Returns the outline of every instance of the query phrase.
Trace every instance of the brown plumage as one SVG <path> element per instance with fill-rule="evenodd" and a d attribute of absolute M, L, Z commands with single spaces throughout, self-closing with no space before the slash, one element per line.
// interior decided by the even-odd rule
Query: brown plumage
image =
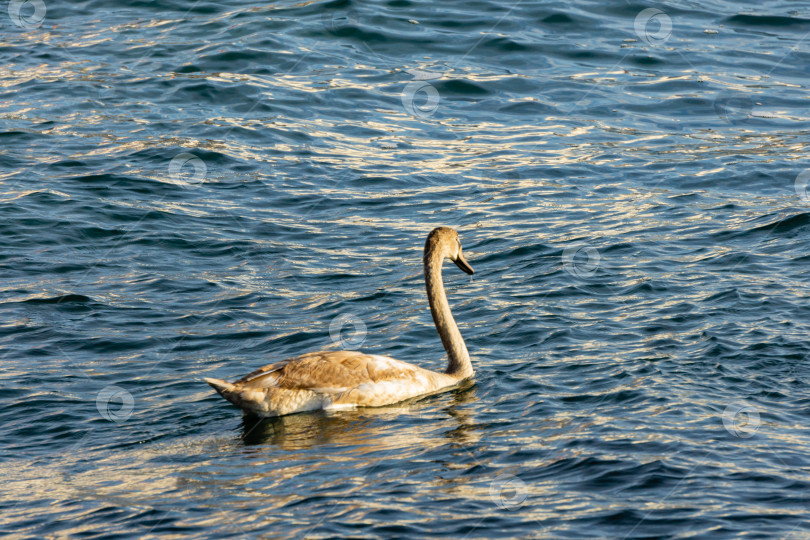
<path fill-rule="evenodd" d="M 448 355 L 448 369 L 443 373 L 435 372 L 387 357 L 351 351 L 327 351 L 313 352 L 265 366 L 232 383 L 210 378 L 205 379 L 220 395 L 246 412 L 260 416 L 276 416 L 299 412 L 322 409 L 387 405 L 452 387 L 474 374 L 466 347 L 450 311 L 443 288 L 441 269 L 443 258 L 450 258 L 465 272 L 472 275 L 473 271 L 463 256 L 457 232 L 451 228 L 436 228 L 429 234 L 425 249 L 424 261 L 426 285 L 433 319 Z"/>

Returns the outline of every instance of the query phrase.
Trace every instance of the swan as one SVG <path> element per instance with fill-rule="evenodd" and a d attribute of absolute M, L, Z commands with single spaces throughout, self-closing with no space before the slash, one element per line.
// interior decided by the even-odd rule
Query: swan
<path fill-rule="evenodd" d="M 425 244 L 423 260 L 426 289 L 433 320 L 448 357 L 448 366 L 444 372 L 436 372 L 388 357 L 352 351 L 323 351 L 313 352 L 264 366 L 232 383 L 212 378 L 203 379 L 223 397 L 249 415 L 268 417 L 318 410 L 385 406 L 416 397 L 447 390 L 472 377 L 474 372 L 468 351 L 450 309 L 444 289 L 441 271 L 444 259 L 448 258 L 466 273 L 471 275 L 475 272 L 464 257 L 457 230 L 447 227 L 440 227 L 430 231 Z"/>

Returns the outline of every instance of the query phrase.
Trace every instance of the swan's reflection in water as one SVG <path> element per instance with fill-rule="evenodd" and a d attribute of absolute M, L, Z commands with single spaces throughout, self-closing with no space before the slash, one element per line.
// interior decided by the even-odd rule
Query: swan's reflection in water
<path fill-rule="evenodd" d="M 273 445 L 286 450 L 302 450 L 325 445 L 338 445 L 342 447 L 361 446 L 368 450 L 414 445 L 420 440 L 423 448 L 447 443 L 449 438 L 459 443 L 471 442 L 477 439 L 468 408 L 462 406 L 476 400 L 474 383 L 469 382 L 449 392 L 381 408 L 365 408 L 332 412 L 320 411 L 265 419 L 243 416 L 241 439 L 246 446 Z"/>
<path fill-rule="evenodd" d="M 259 499 L 264 510 L 257 518 L 268 524 L 295 529 L 300 520 L 300 536 L 307 536 L 313 527 L 312 514 L 326 528 L 339 515 L 341 522 L 362 522 L 379 520 L 378 514 L 385 514 L 388 521 L 396 521 L 395 515 L 407 505 L 436 496 L 489 500 L 488 485 L 476 491 L 474 477 L 461 472 L 476 466 L 481 431 L 474 418 L 476 389 L 472 382 L 452 391 L 388 407 L 297 414 L 268 419 L 243 418 L 240 434 L 234 439 L 216 440 L 223 450 L 220 460 L 199 464 L 179 475 L 178 484 L 184 495 L 210 505 L 218 522 L 231 523 L 238 528 L 243 522 L 242 508 L 253 508 Z M 391 489 L 401 494 L 398 502 L 386 498 Z M 407 511 L 403 516 L 413 518 Z"/>

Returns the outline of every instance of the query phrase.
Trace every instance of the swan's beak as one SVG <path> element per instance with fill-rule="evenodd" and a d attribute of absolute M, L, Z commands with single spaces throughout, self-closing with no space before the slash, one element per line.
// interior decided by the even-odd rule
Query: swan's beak
<path fill-rule="evenodd" d="M 465 259 L 460 251 L 457 258 L 453 261 L 461 270 L 470 275 L 474 274 L 474 270 Z"/>

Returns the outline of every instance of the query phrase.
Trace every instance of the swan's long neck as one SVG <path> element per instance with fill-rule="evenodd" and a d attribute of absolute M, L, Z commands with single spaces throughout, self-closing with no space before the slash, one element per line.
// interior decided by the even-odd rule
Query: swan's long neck
<path fill-rule="evenodd" d="M 472 376 L 474 373 L 468 351 L 450 309 L 445 292 L 441 273 L 443 260 L 441 249 L 430 249 L 425 252 L 424 259 L 424 269 L 427 293 L 433 320 L 448 356 L 448 365 L 446 373 L 460 380 Z"/>

